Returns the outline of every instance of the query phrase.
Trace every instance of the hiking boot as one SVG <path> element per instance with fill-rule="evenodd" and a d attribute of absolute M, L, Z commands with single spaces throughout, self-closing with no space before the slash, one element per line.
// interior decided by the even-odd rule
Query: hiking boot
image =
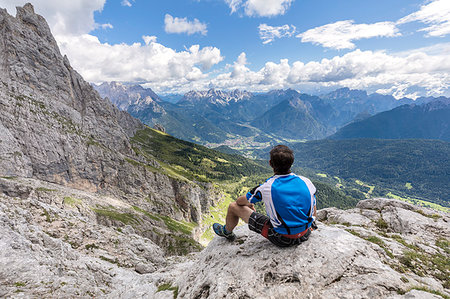
<path fill-rule="evenodd" d="M 218 223 L 214 223 L 213 225 L 213 229 L 215 233 L 219 236 L 224 237 L 228 240 L 230 241 L 234 241 L 236 239 L 236 235 L 232 232 L 227 232 L 224 225 L 222 225 Z"/>

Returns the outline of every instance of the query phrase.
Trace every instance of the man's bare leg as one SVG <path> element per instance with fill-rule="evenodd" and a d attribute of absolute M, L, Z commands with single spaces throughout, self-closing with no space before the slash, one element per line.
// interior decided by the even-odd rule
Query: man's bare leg
<path fill-rule="evenodd" d="M 239 221 L 241 218 L 244 222 L 248 223 L 250 215 L 255 211 L 247 205 L 240 205 L 236 202 L 234 202 L 229 205 L 226 218 L 226 223 L 225 228 L 227 232 L 232 232 L 233 230 L 237 225 Z"/>

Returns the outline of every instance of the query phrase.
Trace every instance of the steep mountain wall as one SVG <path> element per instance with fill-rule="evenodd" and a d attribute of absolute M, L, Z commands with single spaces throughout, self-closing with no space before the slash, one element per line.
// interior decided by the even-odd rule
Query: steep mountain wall
<path fill-rule="evenodd" d="M 132 155 L 129 137 L 144 125 L 127 114 L 120 111 L 107 101 L 102 99 L 80 75 L 72 69 L 67 58 L 61 56 L 56 43 L 45 20 L 40 16 L 35 14 L 31 4 L 18 9 L 16 19 L 10 16 L 2 9 L 0 28 L 2 44 L 0 44 L 1 84 L 0 88 L 2 112 L 0 118 L 3 134 L 8 136 L 9 145 L 1 145 L 8 159 L 2 160 L 1 174 L 11 176 L 23 174 L 50 181 L 93 189 L 100 188 L 117 177 L 119 154 Z M 17 166 L 12 166 L 6 171 L 6 165 L 14 165 L 15 160 L 24 161 Z"/>
<path fill-rule="evenodd" d="M 17 17 L 10 16 L 5 9 L 0 9 L 0 177 L 26 177 L 54 183 L 86 191 L 112 195 L 121 198 L 146 211 L 150 211 L 177 219 L 201 224 L 202 213 L 208 210 L 211 201 L 216 197 L 210 185 L 200 185 L 178 178 L 164 174 L 159 164 L 150 156 L 143 157 L 136 154 L 138 145 L 132 143 L 131 137 L 145 126 L 126 112 L 120 111 L 107 99 L 102 99 L 99 95 L 70 65 L 68 58 L 61 56 L 58 47 L 44 18 L 36 14 L 31 3 L 22 7 L 17 7 Z M 99 221 L 103 221 L 99 215 Z"/>

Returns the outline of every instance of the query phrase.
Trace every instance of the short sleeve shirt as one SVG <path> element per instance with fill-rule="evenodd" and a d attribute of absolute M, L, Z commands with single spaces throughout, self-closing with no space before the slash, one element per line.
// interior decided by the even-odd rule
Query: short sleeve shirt
<path fill-rule="evenodd" d="M 263 201 L 265 205 L 266 212 L 270 219 L 275 231 L 281 234 L 296 234 L 308 228 L 313 219 L 312 218 L 313 209 L 316 203 L 315 193 L 316 189 L 312 182 L 307 178 L 292 173 L 284 175 L 276 175 L 270 178 L 264 183 L 248 192 L 246 196 L 248 201 L 252 203 Z"/>

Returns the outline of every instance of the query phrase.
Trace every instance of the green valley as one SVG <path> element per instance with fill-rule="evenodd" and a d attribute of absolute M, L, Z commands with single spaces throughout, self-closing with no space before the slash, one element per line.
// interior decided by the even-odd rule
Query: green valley
<path fill-rule="evenodd" d="M 327 173 L 329 178 L 319 177 L 324 181 L 334 185 L 338 184 L 346 186 L 347 191 L 353 189 L 353 197 L 359 198 L 394 195 L 403 198 L 411 198 L 435 203 L 446 207 L 450 207 L 450 183 L 448 179 L 450 172 L 450 143 L 436 140 L 391 140 L 369 139 L 352 139 L 348 140 L 329 140 L 311 141 L 303 143 L 298 143 L 292 146 L 296 154 L 296 166 L 317 170 L 312 172 L 312 178 L 318 173 Z M 339 181 L 333 178 L 333 176 L 338 177 Z"/>
<path fill-rule="evenodd" d="M 147 127 L 143 130 L 137 132 L 132 141 L 133 149 L 142 156 L 146 157 L 147 161 L 135 161 L 130 159 L 130 163 L 143 164 L 149 171 L 162 172 L 179 180 L 188 181 L 193 181 L 211 185 L 219 192 L 223 194 L 222 199 L 210 208 L 210 214 L 203 219 L 205 228 L 215 222 L 224 220 L 227 205 L 253 187 L 263 182 L 273 174 L 266 160 L 253 160 L 234 154 L 227 154 L 196 144 L 178 139 L 159 131 Z M 333 179 L 321 176 L 315 176 L 314 171 L 306 169 L 296 169 L 298 173 L 312 178 L 314 183 L 317 188 L 318 208 L 332 207 L 345 208 L 353 208 L 359 200 L 334 186 Z M 207 230 L 204 237 L 209 240 L 212 236 L 211 231 Z M 259 205 L 258 210 L 263 211 L 263 207 Z"/>

